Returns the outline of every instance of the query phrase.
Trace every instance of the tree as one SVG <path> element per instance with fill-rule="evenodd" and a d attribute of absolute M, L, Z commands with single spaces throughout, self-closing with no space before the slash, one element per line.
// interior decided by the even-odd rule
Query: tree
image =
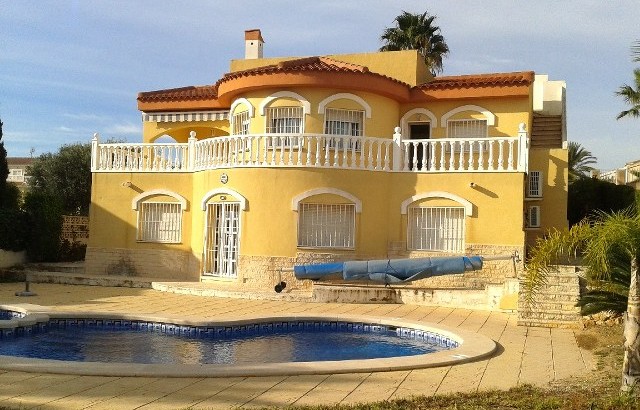
<path fill-rule="evenodd" d="M 3 135 L 3 130 L 2 132 L 3 124 L 0 119 L 0 198 L 4 196 L 5 191 L 7 183 L 7 179 L 9 174 L 7 159 L 7 152 L 4 146 L 4 142 L 2 141 Z"/>
<path fill-rule="evenodd" d="M 591 220 L 586 220 L 563 231 L 555 230 L 549 233 L 546 239 L 540 239 L 533 249 L 526 267 L 526 275 L 523 282 L 523 291 L 527 301 L 531 303 L 536 293 L 544 283 L 546 277 L 554 264 L 574 262 L 579 258 L 583 261 L 591 278 L 610 278 L 621 263 L 626 263 L 630 272 L 630 279 L 624 329 L 624 349 L 622 391 L 629 391 L 635 387 L 640 380 L 640 214 L 630 210 L 625 212 L 603 213 Z"/>
<path fill-rule="evenodd" d="M 636 118 L 640 117 L 640 68 L 636 68 L 634 71 L 634 82 L 633 86 L 625 84 L 618 89 L 615 94 L 623 99 L 626 104 L 631 106 L 631 108 L 623 111 L 618 114 L 617 119 L 620 119 L 627 116 Z M 636 41 L 632 47 L 632 61 L 636 62 L 640 62 L 640 41 Z"/>
<path fill-rule="evenodd" d="M 581 178 L 589 177 L 590 172 L 596 169 L 590 165 L 595 164 L 597 159 L 591 154 L 591 152 L 582 147 L 578 142 L 570 141 L 568 148 L 568 176 L 570 184 Z"/>
<path fill-rule="evenodd" d="M 568 188 L 567 218 L 570 226 L 577 224 L 585 218 L 592 216 L 599 212 L 604 212 L 608 213 L 621 211 L 634 206 L 636 201 L 636 192 L 633 187 L 625 185 L 617 185 L 613 183 L 599 179 L 593 178 L 580 178 L 571 183 Z"/>
<path fill-rule="evenodd" d="M 72 144 L 62 146 L 56 154 L 47 153 L 39 156 L 32 164 L 29 169 L 30 178 L 29 183 L 30 190 L 41 192 L 50 196 L 60 198 L 64 213 L 74 215 L 88 215 L 89 206 L 91 199 L 91 183 L 92 179 L 90 166 L 91 160 L 91 144 Z"/>
<path fill-rule="evenodd" d="M 386 28 L 383 32 L 381 39 L 385 43 L 379 51 L 418 50 L 423 57 L 426 64 L 434 75 L 443 71 L 443 58 L 448 55 L 449 49 L 439 27 L 433 24 L 437 16 L 432 16 L 427 12 L 420 14 L 414 14 L 404 11 L 400 15 L 395 18 L 396 27 Z"/>

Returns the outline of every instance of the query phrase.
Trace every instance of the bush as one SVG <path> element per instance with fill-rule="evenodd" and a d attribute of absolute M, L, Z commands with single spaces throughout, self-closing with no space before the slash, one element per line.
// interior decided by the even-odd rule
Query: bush
<path fill-rule="evenodd" d="M 7 209 L 16 210 L 20 208 L 21 194 L 20 189 L 15 185 L 11 183 L 7 183 L 0 194 L 0 209 Z"/>
<path fill-rule="evenodd" d="M 597 211 L 609 213 L 623 210 L 631 207 L 635 207 L 635 191 L 632 187 L 624 185 L 618 185 L 593 178 L 583 178 L 576 181 L 569 185 L 568 192 L 567 218 L 571 227 L 586 217 Z"/>
<path fill-rule="evenodd" d="M 86 252 L 87 245 L 76 241 L 71 242 L 66 239 L 62 242 L 60 252 L 60 256 L 59 260 L 63 262 L 72 262 L 77 261 L 84 260 Z"/>
<path fill-rule="evenodd" d="M 0 208 L 0 249 L 12 251 L 20 251 L 25 249 L 25 238 L 27 229 L 24 212 L 16 208 L 16 209 L 5 208 L 5 209 Z"/>
<path fill-rule="evenodd" d="M 26 221 L 29 228 L 26 237 L 26 245 L 27 255 L 30 261 L 35 262 L 51 262 L 58 261 L 60 257 L 62 222 L 63 207 L 62 202 L 59 197 L 50 195 L 36 191 L 29 191 L 25 197 L 24 208 L 26 215 Z"/>

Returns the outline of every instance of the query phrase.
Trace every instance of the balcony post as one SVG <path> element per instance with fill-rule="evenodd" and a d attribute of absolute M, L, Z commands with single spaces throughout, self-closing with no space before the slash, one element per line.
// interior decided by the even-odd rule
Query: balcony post
<path fill-rule="evenodd" d="M 93 172 L 97 171 L 98 165 L 99 154 L 98 150 L 99 142 L 99 134 L 95 132 L 91 141 L 91 171 Z"/>
<path fill-rule="evenodd" d="M 188 160 L 187 167 L 187 171 L 192 172 L 195 170 L 196 148 L 195 144 L 197 140 L 195 131 L 190 131 L 190 136 L 188 139 L 187 156 Z"/>
<path fill-rule="evenodd" d="M 395 127 L 394 131 L 393 140 L 393 166 L 392 171 L 400 171 L 402 168 L 402 159 L 403 155 L 402 144 L 402 136 L 400 127 Z"/>
<path fill-rule="evenodd" d="M 517 167 L 519 172 L 528 172 L 528 166 L 529 140 L 526 129 L 526 123 L 519 123 L 518 142 L 518 162 Z"/>

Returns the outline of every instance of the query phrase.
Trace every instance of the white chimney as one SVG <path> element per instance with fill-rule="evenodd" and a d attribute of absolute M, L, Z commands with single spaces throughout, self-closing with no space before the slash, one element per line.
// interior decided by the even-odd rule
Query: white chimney
<path fill-rule="evenodd" d="M 250 30 L 245 30 L 245 59 L 258 59 L 263 58 L 263 47 L 264 41 L 261 35 L 260 29 L 252 29 Z"/>

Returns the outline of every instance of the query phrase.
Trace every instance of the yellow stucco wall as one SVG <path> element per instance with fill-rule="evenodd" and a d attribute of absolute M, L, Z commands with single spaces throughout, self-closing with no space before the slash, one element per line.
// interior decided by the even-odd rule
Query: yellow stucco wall
<path fill-rule="evenodd" d="M 541 171 L 543 179 L 542 197 L 525 201 L 525 208 L 534 205 L 541 206 L 540 228 L 533 228 L 527 229 L 527 243 L 532 246 L 537 239 L 543 236 L 549 229 L 554 228 L 561 229 L 567 227 L 568 223 L 566 213 L 567 206 L 568 176 L 567 172 L 568 166 L 568 150 L 559 148 L 551 149 L 536 148 L 530 150 L 529 165 L 529 171 Z"/>

